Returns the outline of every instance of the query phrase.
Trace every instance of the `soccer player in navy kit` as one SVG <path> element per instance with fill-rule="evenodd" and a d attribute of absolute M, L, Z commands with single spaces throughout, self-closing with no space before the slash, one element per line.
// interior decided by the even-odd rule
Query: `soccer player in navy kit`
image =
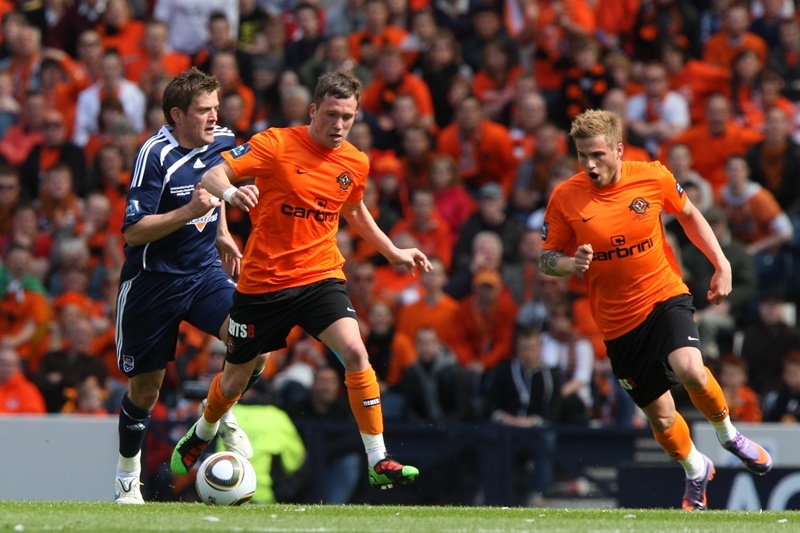
<path fill-rule="evenodd" d="M 141 451 L 150 412 L 157 402 L 167 363 L 174 360 L 180 322 L 184 320 L 198 328 L 227 341 L 228 317 L 235 285 L 231 275 L 238 275 L 240 252 L 227 230 L 223 204 L 199 185 L 204 172 L 222 161 L 220 153 L 235 147 L 234 133 L 217 125 L 219 81 L 192 67 L 175 77 L 165 89 L 162 106 L 168 124 L 143 144 L 135 160 L 122 230 L 126 244 L 117 303 L 116 336 L 118 366 L 130 379 L 130 390 L 123 398 L 119 418 L 119 457 L 115 486 L 115 500 L 121 504 L 144 504 L 140 491 Z M 221 426 L 221 435 L 227 447 L 251 457 L 253 448 L 232 417 Z M 250 382 L 255 382 L 265 360 L 263 356 Z"/>

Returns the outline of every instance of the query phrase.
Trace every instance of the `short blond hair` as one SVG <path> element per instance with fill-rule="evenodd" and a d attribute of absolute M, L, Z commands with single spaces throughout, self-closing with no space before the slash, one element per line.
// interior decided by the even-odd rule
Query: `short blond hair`
<path fill-rule="evenodd" d="M 609 146 L 615 146 L 622 142 L 622 122 L 619 116 L 611 111 L 605 110 L 592 109 L 585 111 L 579 115 L 573 120 L 569 134 L 573 140 L 586 139 L 599 136 L 604 136 Z"/>

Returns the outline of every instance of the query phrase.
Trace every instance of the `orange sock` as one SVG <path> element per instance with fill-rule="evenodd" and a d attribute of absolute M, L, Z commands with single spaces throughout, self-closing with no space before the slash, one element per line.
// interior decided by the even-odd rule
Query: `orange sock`
<path fill-rule="evenodd" d="M 685 420 L 679 412 L 675 412 L 675 420 L 673 424 L 667 431 L 660 433 L 653 430 L 654 437 L 668 455 L 675 460 L 683 460 L 688 456 L 692 448 L 692 442 L 689 428 Z"/>
<path fill-rule="evenodd" d="M 365 370 L 357 372 L 345 372 L 345 386 L 347 387 L 349 402 L 360 432 L 362 433 L 375 435 L 383 433 L 383 420 L 380 399 L 380 388 L 373 368 L 369 367 Z"/>
<path fill-rule="evenodd" d="M 728 416 L 728 407 L 722 389 L 710 370 L 706 367 L 705 369 L 708 376 L 708 381 L 706 386 L 699 390 L 686 389 L 691 400 L 695 407 L 711 422 L 720 422 Z"/>
<path fill-rule="evenodd" d="M 204 411 L 204 418 L 212 424 L 218 422 L 221 418 L 238 400 L 241 394 L 232 399 L 225 397 L 220 390 L 220 384 L 222 373 L 218 373 L 213 380 L 209 389 L 208 398 L 208 402 Z"/>

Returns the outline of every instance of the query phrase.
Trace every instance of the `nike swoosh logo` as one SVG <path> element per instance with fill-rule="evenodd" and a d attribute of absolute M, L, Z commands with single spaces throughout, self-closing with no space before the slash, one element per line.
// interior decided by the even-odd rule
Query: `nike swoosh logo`
<path fill-rule="evenodd" d="M 582 220 L 584 223 L 594 218 L 599 215 L 592 215 L 594 216 L 587 217 L 583 217 Z"/>
<path fill-rule="evenodd" d="M 309 170 L 297 169 L 297 174 L 306 174 L 312 172 Z"/>
<path fill-rule="evenodd" d="M 688 336 L 688 340 L 693 341 L 697 341 L 701 340 L 699 338 L 695 338 L 691 336 Z"/>
<path fill-rule="evenodd" d="M 355 312 L 355 309 L 348 307 L 347 306 L 347 310 L 351 312 Z"/>

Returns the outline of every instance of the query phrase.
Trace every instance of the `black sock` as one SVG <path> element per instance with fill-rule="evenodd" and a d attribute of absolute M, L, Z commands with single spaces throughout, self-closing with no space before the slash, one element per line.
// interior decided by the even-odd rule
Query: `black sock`
<path fill-rule="evenodd" d="M 258 369 L 259 370 L 254 369 L 252 374 L 248 381 L 247 385 L 242 393 L 243 394 L 253 387 L 257 382 L 263 372 L 264 368 Z"/>
<path fill-rule="evenodd" d="M 150 416 L 150 411 L 146 411 L 135 406 L 129 398 L 127 391 L 122 399 L 118 425 L 119 439 L 119 453 L 124 457 L 133 457 L 142 450 L 146 431 Z"/>

